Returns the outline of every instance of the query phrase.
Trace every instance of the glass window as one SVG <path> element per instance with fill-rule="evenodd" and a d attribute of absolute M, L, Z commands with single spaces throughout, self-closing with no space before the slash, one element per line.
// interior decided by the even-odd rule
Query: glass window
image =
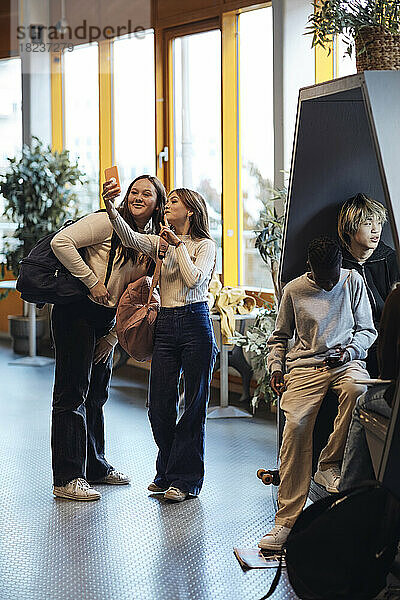
<path fill-rule="evenodd" d="M 79 193 L 79 211 L 81 215 L 98 209 L 99 205 L 99 95 L 98 72 L 98 44 L 91 44 L 75 47 L 73 52 L 64 52 L 64 78 L 65 90 L 64 94 L 65 110 L 65 148 L 70 151 L 70 160 L 77 160 L 80 168 L 86 175 L 85 179 L 89 179 L 89 184 L 82 187 Z"/>
<path fill-rule="evenodd" d="M 241 182 L 243 206 L 243 224 L 242 257 L 243 270 L 240 283 L 246 285 L 267 288 L 272 288 L 272 282 L 270 273 L 255 247 L 255 230 L 259 227 L 260 215 L 266 201 L 270 198 L 274 177 L 273 88 L 273 45 L 272 6 L 239 14 L 239 38 L 240 42 L 239 63 L 239 86 L 241 161 Z"/>
<path fill-rule="evenodd" d="M 346 52 L 348 47 L 344 40 L 344 36 L 339 34 L 336 38 L 337 48 L 337 77 L 342 77 L 353 74 L 357 73 L 356 64 L 355 48 L 353 46 L 353 50 L 351 58 Z"/>
<path fill-rule="evenodd" d="M 174 137 L 174 172 L 175 187 L 185 187 L 196 190 L 204 196 L 208 206 L 211 234 L 217 244 L 218 250 L 216 267 L 218 272 L 222 272 L 222 229 L 221 206 L 222 176 L 221 129 L 221 35 L 219 30 L 205 32 L 176 38 L 173 45 Z"/>
<path fill-rule="evenodd" d="M 155 157 L 155 83 L 154 60 L 154 32 L 150 30 L 143 36 L 125 36 L 115 41 L 113 45 L 114 83 L 114 161 L 118 168 L 123 196 L 130 182 L 137 176 L 141 174 L 148 174 L 155 175 L 156 170 Z"/>
<path fill-rule="evenodd" d="M 18 58 L 0 60 L 0 87 L 1 91 L 0 98 L 0 173 L 4 173 L 8 167 L 8 163 L 7 159 L 15 156 L 21 151 L 22 145 L 22 113 L 21 109 L 22 101 L 21 68 L 21 60 Z M 4 210 L 4 200 L 0 195 L 0 263 L 5 259 L 2 255 L 3 247 L 3 238 L 12 235 L 15 229 L 15 224 L 9 222 L 3 214 Z"/>

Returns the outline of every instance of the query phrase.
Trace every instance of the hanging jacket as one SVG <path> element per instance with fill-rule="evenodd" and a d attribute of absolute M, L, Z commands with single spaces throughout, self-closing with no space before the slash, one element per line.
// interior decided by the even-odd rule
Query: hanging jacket
<path fill-rule="evenodd" d="M 375 326 L 379 325 L 385 300 L 391 290 L 394 283 L 400 280 L 400 273 L 397 261 L 396 252 L 381 240 L 372 254 L 363 264 L 359 264 L 357 261 L 346 248 L 342 248 L 343 256 L 343 268 L 357 270 L 359 274 L 363 277 L 372 309 L 373 317 Z"/>

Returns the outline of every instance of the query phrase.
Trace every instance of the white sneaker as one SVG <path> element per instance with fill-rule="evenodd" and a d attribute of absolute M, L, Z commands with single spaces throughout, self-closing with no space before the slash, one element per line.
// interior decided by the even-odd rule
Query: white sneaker
<path fill-rule="evenodd" d="M 188 496 L 188 492 L 185 492 L 175 487 L 171 486 L 170 486 L 164 495 L 164 499 L 176 501 L 177 502 L 181 502 L 185 500 Z"/>
<path fill-rule="evenodd" d="M 130 483 L 130 478 L 126 475 L 114 469 L 112 469 L 108 475 L 101 479 L 97 480 L 91 483 L 107 484 L 112 485 L 126 485 Z"/>
<path fill-rule="evenodd" d="M 81 478 L 77 478 L 68 483 L 64 486 L 53 486 L 53 494 L 57 497 L 75 500 L 84 501 L 89 501 L 96 500 L 100 499 L 101 495 L 98 491 L 91 487 L 85 479 Z"/>
<path fill-rule="evenodd" d="M 325 488 L 328 492 L 335 493 L 339 493 L 340 475 L 341 475 L 340 470 L 338 466 L 332 466 L 325 470 L 318 469 L 314 476 L 314 481 Z"/>
<path fill-rule="evenodd" d="M 164 493 L 169 488 L 159 486 L 154 482 L 153 482 L 149 484 L 147 489 L 151 492 L 156 493 Z"/>
<path fill-rule="evenodd" d="M 258 545 L 261 549 L 272 550 L 281 550 L 282 546 L 286 541 L 291 529 L 282 525 L 275 525 L 272 530 L 265 535 L 260 541 Z"/>

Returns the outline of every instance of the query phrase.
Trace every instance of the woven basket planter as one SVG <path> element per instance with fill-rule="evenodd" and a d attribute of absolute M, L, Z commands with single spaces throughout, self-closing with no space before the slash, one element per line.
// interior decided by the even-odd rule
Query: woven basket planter
<path fill-rule="evenodd" d="M 356 57 L 357 71 L 361 72 L 365 70 L 400 70 L 400 34 L 393 34 L 384 30 L 379 27 L 365 27 L 359 31 L 355 40 L 356 50 Z"/>

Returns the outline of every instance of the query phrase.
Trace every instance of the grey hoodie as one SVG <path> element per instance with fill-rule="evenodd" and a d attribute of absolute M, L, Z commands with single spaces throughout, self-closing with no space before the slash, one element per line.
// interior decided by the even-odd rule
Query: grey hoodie
<path fill-rule="evenodd" d="M 285 287 L 278 314 L 275 329 L 268 341 L 269 352 L 267 362 L 270 373 L 279 370 L 289 372 L 292 368 L 322 365 L 327 357 L 347 348 L 352 360 L 365 359 L 369 348 L 378 336 L 374 326 L 371 309 L 363 279 L 355 270 L 341 269 L 340 280 L 330 292 L 321 289 L 306 273 L 288 283 Z M 288 350 L 288 342 L 295 334 L 294 345 Z"/>

